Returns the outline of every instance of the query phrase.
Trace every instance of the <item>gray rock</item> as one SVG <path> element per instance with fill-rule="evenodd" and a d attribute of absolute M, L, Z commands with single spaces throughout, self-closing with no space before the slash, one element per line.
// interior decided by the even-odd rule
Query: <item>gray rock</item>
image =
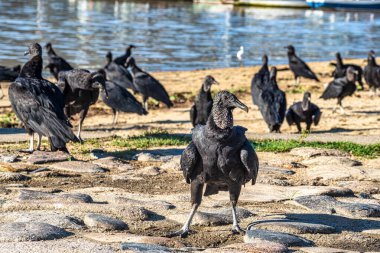
<path fill-rule="evenodd" d="M 274 242 L 282 244 L 286 246 L 306 246 L 314 244 L 312 242 L 308 240 L 298 236 L 285 233 L 276 232 L 265 230 L 259 229 L 255 229 L 253 230 L 247 230 L 245 235 L 244 237 L 244 241 L 245 243 L 249 243 L 253 242 L 258 239 Z"/>
<path fill-rule="evenodd" d="M 232 212 L 230 208 L 212 212 L 208 212 L 198 211 L 195 215 L 192 224 L 195 225 L 221 225 L 232 224 Z M 177 221 L 181 223 L 184 223 L 188 217 L 188 213 L 182 213 L 178 214 L 175 214 L 168 216 L 171 220 L 173 220 Z M 239 219 L 244 219 L 250 217 L 254 215 L 253 213 L 245 209 L 241 208 L 237 208 L 237 215 Z"/>
<path fill-rule="evenodd" d="M 361 253 L 358 251 L 347 250 L 334 248 L 326 247 L 303 247 L 298 249 L 302 251 L 300 252 L 309 253 Z"/>
<path fill-rule="evenodd" d="M 174 156 L 173 158 L 168 161 L 164 162 L 164 164 L 162 164 L 161 169 L 166 170 L 173 170 L 177 171 L 181 170 L 180 161 L 180 157 L 182 156 Z"/>
<path fill-rule="evenodd" d="M 29 174 L 36 174 L 42 172 L 51 171 L 49 169 L 45 167 L 40 167 L 42 168 L 39 168 L 28 173 Z"/>
<path fill-rule="evenodd" d="M 159 167 L 155 166 L 149 166 L 147 167 L 146 167 L 142 169 L 137 172 L 138 175 L 153 176 L 154 176 L 158 175 L 162 173 Z"/>
<path fill-rule="evenodd" d="M 132 165 L 121 159 L 115 157 L 109 156 L 110 157 L 101 158 L 92 162 L 92 163 L 107 169 L 112 170 L 116 170 L 124 172 L 125 171 L 130 171 L 134 169 Z"/>
<path fill-rule="evenodd" d="M 150 217 L 153 213 L 150 211 L 142 207 L 136 206 L 132 206 L 128 208 L 122 214 L 124 218 L 125 216 L 127 220 L 134 221 L 144 221 L 149 220 Z"/>
<path fill-rule="evenodd" d="M 372 204 L 345 202 L 338 201 L 332 197 L 328 196 L 302 196 L 294 199 L 295 202 L 305 207 L 310 210 L 329 214 L 336 213 L 344 215 L 347 215 L 355 217 L 380 217 L 380 205 Z"/>
<path fill-rule="evenodd" d="M 347 157 L 324 156 L 323 156 L 317 156 L 319 157 L 314 157 L 303 161 L 302 163 L 309 166 L 322 165 L 340 165 L 352 167 L 353 166 L 358 166 L 362 165 L 362 163 L 358 161 L 351 159 Z"/>
<path fill-rule="evenodd" d="M 122 204 L 128 206 L 135 206 L 139 207 L 140 206 L 150 208 L 163 210 L 167 210 L 175 208 L 175 206 L 174 205 L 170 203 L 165 201 L 153 200 L 149 201 L 139 200 L 123 197 L 116 197 L 115 199 L 115 203 L 120 204 Z"/>
<path fill-rule="evenodd" d="M 115 174 L 111 175 L 111 180 L 114 181 L 134 181 L 143 180 L 143 178 L 141 177 L 135 176 L 130 173 L 121 173 L 119 174 Z"/>
<path fill-rule="evenodd" d="M 279 243 L 258 239 L 253 239 L 253 242 L 249 243 L 237 243 L 218 248 L 209 248 L 201 252 L 210 253 L 232 253 L 230 252 L 237 253 L 248 253 L 246 252 L 255 253 L 287 253 L 289 252 L 288 247 Z"/>
<path fill-rule="evenodd" d="M 281 168 L 280 167 L 272 166 L 271 166 L 267 164 L 264 164 L 260 166 L 260 173 L 269 174 L 286 175 L 291 175 L 295 174 L 295 171 Z"/>
<path fill-rule="evenodd" d="M 269 221 L 260 221 L 255 227 L 262 229 L 272 230 L 274 231 L 287 233 L 294 234 L 328 234 L 336 232 L 334 227 L 321 224 L 311 223 L 305 222 L 301 222 L 289 220 L 283 219 L 285 220 Z"/>
<path fill-rule="evenodd" d="M 70 237 L 58 240 L 42 241 L 36 241 L 14 242 L 5 242 L 1 243 L 0 249 L 0 253 L 26 253 L 24 252 L 33 253 L 48 253 L 55 252 L 64 253 L 114 253 L 120 251 L 120 244 L 106 244 L 83 239 L 79 238 L 74 238 Z"/>
<path fill-rule="evenodd" d="M 160 161 L 158 155 L 154 155 L 150 153 L 138 153 L 140 154 L 136 154 L 134 158 L 135 159 L 138 161 L 147 162 L 155 162 Z"/>
<path fill-rule="evenodd" d="M 18 157 L 17 155 L 13 155 L 9 154 L 7 155 L 3 154 L 1 155 L 0 156 L 0 161 L 3 162 L 8 163 L 12 163 L 16 162 L 16 161 Z"/>
<path fill-rule="evenodd" d="M 15 222 L 13 223 L 8 223 L 0 225 L 0 242 L 15 242 L 30 241 L 51 240 L 58 239 L 72 235 L 73 234 L 63 229 L 46 223 L 32 222 Z"/>
<path fill-rule="evenodd" d="M 97 165 L 86 162 L 76 161 L 65 161 L 67 162 L 62 162 L 56 163 L 50 166 L 51 169 L 59 171 L 73 172 L 78 173 L 102 173 L 108 171 L 103 168 L 102 168 Z"/>
<path fill-rule="evenodd" d="M 319 156 L 349 156 L 349 154 L 338 150 L 332 149 L 317 148 L 307 147 L 301 147 L 299 148 L 295 148 L 290 151 L 291 156 L 292 155 L 299 156 L 305 158 L 307 158 Z"/>
<path fill-rule="evenodd" d="M 327 163 L 324 165 L 318 165 L 314 167 L 306 169 L 306 175 L 309 180 L 323 180 L 327 181 L 331 180 L 340 181 L 338 180 L 359 179 L 364 179 L 365 177 L 362 170 L 358 167 L 353 167 L 342 165 L 331 165 Z"/>
<path fill-rule="evenodd" d="M 30 156 L 28 159 L 28 162 L 32 164 L 36 164 L 51 163 L 57 162 L 68 161 L 71 157 L 71 155 L 61 151 L 53 152 L 38 151 L 34 151 Z"/>
<path fill-rule="evenodd" d="M 84 223 L 89 227 L 96 228 L 107 231 L 118 230 L 124 230 L 128 229 L 128 225 L 124 222 L 118 219 L 98 214 L 90 213 L 92 214 L 87 214 L 84 218 Z"/>
<path fill-rule="evenodd" d="M 91 203 L 93 202 L 92 197 L 86 194 L 80 194 L 78 193 L 74 194 L 60 193 L 58 194 L 38 191 L 24 190 L 20 190 L 20 192 L 16 200 L 20 202 L 28 202 L 41 201 L 54 202 L 75 203 Z"/>
<path fill-rule="evenodd" d="M 121 243 L 121 249 L 124 250 L 128 250 L 134 252 L 152 252 L 156 253 L 163 252 L 172 252 L 172 250 L 170 248 L 158 245 L 153 244 L 139 243 Z"/>
<path fill-rule="evenodd" d="M 0 172 L 0 182 L 13 181 L 25 181 L 30 179 L 30 177 L 17 173 L 13 172 Z"/>
<path fill-rule="evenodd" d="M 8 221 L 17 222 L 40 222 L 67 229 L 84 229 L 84 224 L 82 220 L 76 217 L 70 216 L 55 212 L 37 211 L 30 211 L 28 212 L 12 212 L 3 214 L 4 219 Z"/>

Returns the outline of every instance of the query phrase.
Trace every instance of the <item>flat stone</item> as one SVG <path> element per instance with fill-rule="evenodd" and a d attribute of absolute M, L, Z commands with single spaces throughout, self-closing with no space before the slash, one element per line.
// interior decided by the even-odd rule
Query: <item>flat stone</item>
<path fill-rule="evenodd" d="M 160 167 L 164 170 L 170 170 L 179 171 L 181 170 L 180 161 L 181 156 L 174 156 L 173 158 L 168 161 L 164 162 Z"/>
<path fill-rule="evenodd" d="M 335 165 L 352 167 L 353 166 L 358 166 L 362 165 L 362 163 L 358 161 L 351 159 L 347 157 L 324 156 L 323 156 L 316 156 L 318 157 L 313 157 L 302 162 L 305 165 L 311 166 L 320 165 L 328 165 L 330 166 Z"/>
<path fill-rule="evenodd" d="M 113 218 L 111 217 L 98 214 L 90 213 L 92 214 L 87 214 L 84 218 L 84 222 L 88 227 L 97 228 L 105 231 L 120 230 L 124 230 L 128 229 L 128 225 L 124 222 L 118 219 Z"/>
<path fill-rule="evenodd" d="M 107 236 L 104 236 L 104 233 L 98 233 L 84 233 L 83 236 L 89 239 L 97 241 L 104 243 L 115 243 L 119 242 L 130 243 L 139 243 L 154 244 L 169 247 L 173 247 L 178 248 L 185 247 L 185 245 L 175 238 L 160 237 L 152 236 L 147 236 L 127 233 L 125 232 L 120 233 L 114 232 L 111 234 L 107 234 Z"/>
<path fill-rule="evenodd" d="M 39 201 L 54 202 L 75 203 L 92 203 L 93 201 L 90 195 L 77 193 L 73 194 L 61 193 L 56 193 L 58 194 L 53 193 L 37 191 L 25 190 L 20 190 L 20 192 L 16 200 L 20 202 L 32 202 Z"/>
<path fill-rule="evenodd" d="M 130 207 L 122 213 L 122 216 L 131 221 L 144 221 L 149 220 L 149 219 L 152 214 L 152 212 L 142 207 L 136 206 L 132 206 Z"/>
<path fill-rule="evenodd" d="M 79 218 L 55 212 L 39 211 L 31 211 L 27 212 L 11 212 L 0 215 L 7 221 L 10 222 L 40 222 L 67 229 L 83 229 L 84 225 L 83 221 Z"/>
<path fill-rule="evenodd" d="M 260 252 L 271 253 L 284 253 L 288 252 L 288 248 L 286 246 L 279 243 L 264 240 L 258 239 L 253 239 L 253 243 L 237 243 L 218 248 L 213 248 L 207 249 L 202 252 L 212 253 L 210 252 L 221 253 L 239 252 L 243 253 L 245 252 L 248 253 L 256 253 Z"/>
<path fill-rule="evenodd" d="M 359 179 L 363 179 L 365 178 L 363 172 L 360 168 L 361 167 L 353 167 L 341 165 L 331 165 L 327 163 L 326 164 L 328 165 L 320 165 L 310 168 L 309 167 L 306 171 L 306 175 L 309 180 L 333 180 L 340 181 L 338 180 Z"/>
<path fill-rule="evenodd" d="M 365 229 L 367 230 L 363 230 L 362 233 L 367 234 L 380 236 L 380 229 Z"/>
<path fill-rule="evenodd" d="M 50 163 L 68 161 L 71 157 L 71 155 L 67 153 L 61 151 L 53 152 L 39 151 L 35 151 L 29 156 L 28 161 L 31 164 L 39 164 Z"/>
<path fill-rule="evenodd" d="M 123 160 L 115 157 L 110 156 L 110 157 L 101 158 L 96 160 L 92 161 L 92 163 L 107 169 L 112 170 L 116 170 L 124 172 L 126 171 L 130 171 L 134 169 L 132 165 L 130 164 L 129 164 Z"/>
<path fill-rule="evenodd" d="M 140 153 L 135 155 L 135 159 L 138 161 L 145 162 L 155 162 L 160 161 L 159 157 L 161 156 L 156 155 L 151 154 L 153 153 Z"/>
<path fill-rule="evenodd" d="M 48 167 L 55 170 L 62 171 L 80 173 L 102 173 L 107 171 L 103 168 L 102 168 L 97 165 L 86 162 L 78 161 L 65 161 L 67 162 L 62 162 L 56 163 Z"/>
<path fill-rule="evenodd" d="M 128 206 L 134 206 L 141 207 L 139 206 L 150 208 L 164 210 L 174 209 L 175 207 L 174 205 L 170 203 L 165 201 L 153 200 L 149 201 L 139 200 L 123 197 L 117 197 L 113 200 L 118 204 L 122 204 Z"/>
<path fill-rule="evenodd" d="M 254 226 L 261 229 L 273 230 L 274 231 L 293 234 L 328 234 L 333 233 L 336 231 L 334 227 L 321 224 L 310 223 L 306 222 L 301 222 L 289 220 L 285 220 L 272 221 L 274 222 L 268 221 L 261 221 L 257 224 Z"/>
<path fill-rule="evenodd" d="M 34 222 L 15 222 L 13 223 L 8 223 L 0 225 L 0 242 L 16 242 L 29 241 L 52 240 L 59 239 L 65 237 L 72 235 L 73 234 L 63 229 L 46 223 Z"/>
<path fill-rule="evenodd" d="M 192 224 L 195 225 L 221 225 L 232 224 L 232 213 L 231 209 L 224 209 L 217 212 L 211 212 L 197 211 L 195 215 L 194 216 Z M 168 218 L 172 220 L 174 220 L 178 222 L 183 223 L 187 220 L 189 213 L 180 213 L 182 214 L 177 214 L 169 215 Z M 242 208 L 237 208 L 237 213 L 238 219 L 244 219 L 253 216 L 254 214 L 247 210 Z"/>
<path fill-rule="evenodd" d="M 124 250 L 128 250 L 132 252 L 152 252 L 156 253 L 163 252 L 172 252 L 172 250 L 170 248 L 163 246 L 153 244 L 139 243 L 135 243 L 131 242 L 133 243 L 121 243 L 121 249 Z"/>
<path fill-rule="evenodd" d="M 147 167 L 146 167 L 142 169 L 137 172 L 138 175 L 153 176 L 154 176 L 158 175 L 162 173 L 159 167 L 155 166 L 149 166 Z"/>
<path fill-rule="evenodd" d="M 349 156 L 349 154 L 338 150 L 332 149 L 319 148 L 305 147 L 298 147 L 300 148 L 295 148 L 290 151 L 290 154 L 295 156 L 299 156 L 305 158 L 315 157 L 318 156 Z"/>
<path fill-rule="evenodd" d="M 308 246 L 313 244 L 312 242 L 308 240 L 298 236 L 290 234 L 271 231 L 259 229 L 255 229 L 253 230 L 247 230 L 245 235 L 244 238 L 244 242 L 247 243 L 253 243 L 258 239 L 267 241 L 274 242 L 287 246 Z"/>
<path fill-rule="evenodd" d="M 25 181 L 30 179 L 30 177 L 17 173 L 13 172 L 0 172 L 0 182 L 13 181 Z"/>
<path fill-rule="evenodd" d="M 298 197 L 294 199 L 295 202 L 305 207 L 310 210 L 330 214 L 335 213 L 343 215 L 347 215 L 355 217 L 380 217 L 380 205 L 373 204 L 341 202 L 329 196 L 301 196 L 303 197 Z"/>
<path fill-rule="evenodd" d="M 348 250 L 334 248 L 324 247 L 303 247 L 298 249 L 302 252 L 309 253 L 359 253 L 361 252 Z"/>
<path fill-rule="evenodd" d="M 283 175 L 291 175 L 295 174 L 295 171 L 274 166 L 271 166 L 267 164 L 262 164 L 264 165 L 260 165 L 260 173 L 270 174 Z"/>
<path fill-rule="evenodd" d="M 143 178 L 141 177 L 136 176 L 131 174 L 132 173 L 126 173 L 122 172 L 124 173 L 116 174 L 111 175 L 111 180 L 114 181 L 134 181 L 143 180 Z"/>
<path fill-rule="evenodd" d="M 60 253 L 112 253 L 120 251 L 120 245 L 109 245 L 96 242 L 89 240 L 85 240 L 81 238 L 64 238 L 59 240 L 41 241 L 10 242 L 5 242 L 1 243 L 0 253 L 26 253 L 24 252 L 33 253 L 45 253 L 49 252 Z"/>
<path fill-rule="evenodd" d="M 281 186 L 258 183 L 254 185 L 247 184 L 242 188 L 241 193 L 239 200 L 250 203 L 265 202 L 274 202 L 288 200 L 292 199 L 299 196 L 319 195 L 342 196 L 350 196 L 354 193 L 349 189 L 341 187 L 321 186 Z M 211 199 L 218 200 L 229 201 L 229 195 L 224 193 L 219 194 L 210 196 Z"/>
<path fill-rule="evenodd" d="M 12 163 L 16 162 L 18 157 L 17 155 L 5 154 L 1 154 L 0 157 L 0 161 L 6 163 Z"/>

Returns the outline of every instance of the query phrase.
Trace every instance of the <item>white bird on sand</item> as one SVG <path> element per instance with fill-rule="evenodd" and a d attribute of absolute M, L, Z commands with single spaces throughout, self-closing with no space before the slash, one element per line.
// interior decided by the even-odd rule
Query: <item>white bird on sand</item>
<path fill-rule="evenodd" d="M 238 51 L 236 55 L 238 60 L 239 60 L 241 65 L 242 65 L 244 51 L 244 47 L 242 46 L 240 46 L 240 50 Z"/>

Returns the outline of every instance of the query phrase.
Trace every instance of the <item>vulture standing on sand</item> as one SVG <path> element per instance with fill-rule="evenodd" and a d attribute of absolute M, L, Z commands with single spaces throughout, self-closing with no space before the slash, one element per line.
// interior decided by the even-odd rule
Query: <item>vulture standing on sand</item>
<path fill-rule="evenodd" d="M 135 92 L 137 91 L 133 84 L 133 80 L 131 75 L 129 71 L 122 65 L 120 65 L 114 62 L 112 58 L 113 58 L 112 53 L 108 52 L 106 56 L 107 60 L 107 63 L 104 68 L 105 71 L 107 76 L 107 79 L 115 83 L 124 88 L 133 90 Z"/>
<path fill-rule="evenodd" d="M 173 106 L 173 104 L 170 100 L 169 96 L 162 84 L 152 76 L 148 73 L 144 71 L 137 66 L 133 57 L 129 57 L 125 63 L 126 68 L 131 67 L 133 78 L 133 83 L 137 91 L 142 94 L 143 98 L 144 107 L 147 112 L 148 110 L 148 103 L 147 103 L 149 96 L 156 100 L 165 104 L 169 108 Z"/>
<path fill-rule="evenodd" d="M 371 50 L 368 54 L 368 62 L 364 69 L 364 77 L 366 81 L 366 82 L 372 92 L 371 97 L 374 93 L 378 93 L 377 92 L 380 87 L 380 66 L 377 65 L 375 56 L 375 52 Z"/>
<path fill-rule="evenodd" d="M 52 45 L 50 42 L 46 44 L 45 47 L 47 50 L 49 64 L 45 66 L 45 69 L 48 68 L 51 74 L 58 80 L 58 78 L 59 72 L 64 71 L 72 70 L 73 68 L 66 60 L 61 57 L 57 55 L 53 49 Z"/>
<path fill-rule="evenodd" d="M 305 62 L 296 55 L 294 46 L 290 45 L 286 47 L 284 47 L 288 49 L 287 53 L 288 57 L 289 66 L 294 75 L 297 85 L 299 84 L 299 77 L 303 77 L 314 80 L 318 82 L 319 82 L 319 80 L 313 72 Z"/>
<path fill-rule="evenodd" d="M 302 102 L 298 102 L 293 104 L 287 111 L 286 114 L 286 119 L 289 126 L 293 125 L 294 123 L 297 127 L 298 131 L 300 134 L 302 130 L 301 126 L 301 122 L 305 122 L 306 124 L 306 130 L 309 131 L 312 124 L 313 122 L 316 127 L 318 125 L 322 113 L 319 108 L 318 106 L 311 102 L 311 95 L 309 92 L 305 92 L 303 98 Z"/>
<path fill-rule="evenodd" d="M 19 65 L 16 66 L 11 68 L 3 66 L 0 66 L 0 82 L 13 82 L 18 76 L 21 69 L 21 66 Z M 4 97 L 2 86 L 0 86 L 0 99 Z"/>
<path fill-rule="evenodd" d="M 30 45 L 26 54 L 30 54 L 30 59 L 23 67 L 18 78 L 9 86 L 9 98 L 13 109 L 17 116 L 23 124 L 26 130 L 31 137 L 30 142 L 29 152 L 34 152 L 34 133 L 38 133 L 38 138 L 37 151 L 41 146 L 41 140 L 42 136 L 48 137 L 52 151 L 61 150 L 67 152 L 66 143 L 70 141 L 78 141 L 71 128 L 72 127 L 64 113 L 64 103 L 63 96 L 58 87 L 46 80 L 42 79 L 41 73 L 42 71 L 42 49 L 38 42 Z"/>
<path fill-rule="evenodd" d="M 341 56 L 339 52 L 337 53 L 336 54 L 336 68 L 334 72 L 333 71 L 333 75 L 335 79 L 339 78 L 344 77 L 346 76 L 346 72 L 348 67 L 352 67 L 357 74 L 357 80 L 362 89 L 364 88 L 362 80 L 363 71 L 361 67 L 357 65 L 353 64 L 344 64 Z"/>
<path fill-rule="evenodd" d="M 255 184 L 259 168 L 258 158 L 252 146 L 245 136 L 246 128 L 233 125 L 233 116 L 232 112 L 234 108 L 239 108 L 248 112 L 248 107 L 238 100 L 236 96 L 226 91 L 221 91 L 215 96 L 211 113 L 209 117 L 206 125 L 197 125 L 192 131 L 192 141 L 187 147 L 182 154 L 180 163 L 186 182 L 191 185 L 191 197 L 192 209 L 188 219 L 182 229 L 169 235 L 170 236 L 179 236 L 184 237 L 188 235 L 192 219 L 201 202 L 204 184 L 206 184 L 204 196 L 216 194 L 220 191 L 228 191 L 231 200 L 233 222 L 232 231 L 238 233 L 245 232 L 239 226 L 236 214 L 236 207 L 242 186 L 252 180 L 252 184 Z"/>
<path fill-rule="evenodd" d="M 212 76 L 208 75 L 209 76 L 206 76 L 201 88 L 198 94 L 195 99 L 194 104 L 191 108 L 190 111 L 190 118 L 193 126 L 195 126 L 199 124 L 205 125 L 207 121 L 208 117 L 211 112 L 213 100 L 211 96 L 211 86 L 214 84 L 219 84 Z"/>
<path fill-rule="evenodd" d="M 99 89 L 104 89 L 107 95 L 107 91 L 105 87 L 105 78 L 103 74 L 96 72 L 91 73 L 87 70 L 79 69 L 75 69 L 68 71 L 63 71 L 59 73 L 58 84 L 57 84 L 63 94 L 65 107 L 64 110 L 68 118 L 80 112 L 80 119 L 77 136 L 80 142 L 82 143 L 81 135 L 82 125 L 85 118 L 91 105 L 95 104 L 98 99 L 99 95 Z"/>
<path fill-rule="evenodd" d="M 337 103 L 339 106 L 342 113 L 344 113 L 344 110 L 342 104 L 342 100 L 347 96 L 351 96 L 356 90 L 356 86 L 355 82 L 356 80 L 356 76 L 353 68 L 349 67 L 346 72 L 346 76 L 341 78 L 336 79 L 329 83 L 325 90 L 321 96 L 324 100 L 337 98 L 338 99 Z M 337 111 L 334 107 L 333 112 Z"/>
<path fill-rule="evenodd" d="M 126 49 L 126 51 L 124 55 L 117 57 L 114 61 L 115 63 L 124 67 L 124 63 L 125 64 L 127 59 L 130 57 L 132 52 L 132 48 L 137 48 L 133 45 L 129 45 Z"/>
<path fill-rule="evenodd" d="M 280 90 L 277 84 L 276 78 L 277 74 L 277 69 L 273 66 L 270 73 L 270 78 L 268 83 L 264 86 L 261 94 L 259 108 L 262 115 L 264 119 L 268 126 L 270 132 L 280 132 L 280 129 L 285 117 L 286 107 L 287 109 L 286 100 L 286 96 L 284 92 Z"/>
<path fill-rule="evenodd" d="M 102 89 L 100 93 L 102 98 L 103 102 L 111 108 L 113 112 L 113 124 L 114 126 L 117 122 L 119 111 L 130 113 L 135 113 L 139 115 L 147 115 L 147 111 L 143 108 L 141 103 L 137 101 L 137 99 L 126 89 L 110 81 L 105 81 L 105 89 Z M 105 76 L 106 76 L 105 70 L 101 70 L 97 71 Z"/>
<path fill-rule="evenodd" d="M 255 74 L 251 82 L 251 93 L 253 104 L 259 106 L 261 99 L 260 101 L 262 91 L 264 86 L 268 83 L 270 75 L 269 69 L 268 66 L 268 56 L 264 54 L 262 58 L 262 66 L 259 71 Z"/>

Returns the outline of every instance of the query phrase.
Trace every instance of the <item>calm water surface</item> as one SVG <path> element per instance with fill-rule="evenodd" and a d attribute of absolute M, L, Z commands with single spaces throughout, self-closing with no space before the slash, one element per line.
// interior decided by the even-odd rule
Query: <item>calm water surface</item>
<path fill-rule="evenodd" d="M 333 58 L 336 51 L 340 51 L 344 57 L 364 58 L 370 48 L 376 50 L 380 42 L 380 13 L 362 12 L 328 12 L 324 11 L 262 8 L 248 8 L 219 5 L 194 4 L 190 2 L 153 1 L 149 2 L 135 1 L 88 1 L 84 0 L 26 1 L 14 1 L 0 0 L 0 65 L 10 65 L 24 62 L 27 58 L 22 55 L 27 44 L 34 41 L 44 44 L 50 40 L 59 54 L 64 57 L 76 67 L 95 69 L 104 65 L 106 52 L 110 50 L 116 55 L 122 54 L 129 43 L 139 46 L 134 53 L 138 63 L 148 70 L 180 70 L 238 66 L 236 54 L 241 44 L 245 47 L 245 65 L 258 64 L 264 52 L 269 54 L 271 64 L 286 63 L 285 45 L 294 44 L 303 58 L 310 61 L 329 60 Z"/>

